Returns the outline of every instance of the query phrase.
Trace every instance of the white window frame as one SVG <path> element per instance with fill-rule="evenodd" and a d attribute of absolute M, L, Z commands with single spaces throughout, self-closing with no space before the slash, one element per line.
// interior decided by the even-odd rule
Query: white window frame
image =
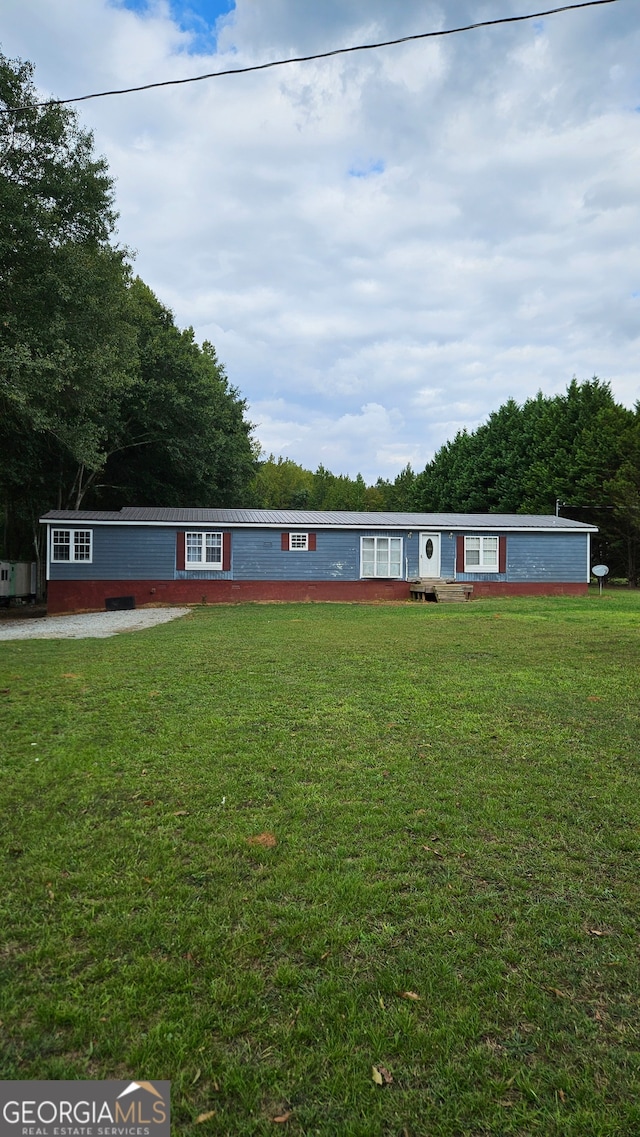
<path fill-rule="evenodd" d="M 93 560 L 93 530 L 85 528 L 72 528 L 65 526 L 51 527 L 50 554 L 50 562 L 57 564 L 67 564 L 71 563 L 90 564 Z M 55 557 L 55 545 L 61 542 L 55 540 L 58 534 L 69 535 L 69 557 Z M 80 543 L 84 549 L 88 544 L 89 556 L 78 556 Z"/>
<path fill-rule="evenodd" d="M 476 535 L 464 536 L 464 572 L 469 573 L 477 572 L 482 573 L 499 572 L 500 546 L 499 536 L 493 535 Z M 479 564 L 469 564 L 467 554 L 471 551 L 469 542 L 478 542 L 478 548 L 472 550 L 479 553 Z M 495 562 L 490 561 L 489 554 L 495 553 Z M 489 546 L 487 542 L 495 542 L 495 546 Z"/>
<path fill-rule="evenodd" d="M 212 531 L 194 530 L 185 532 L 185 571 L 222 571 L 223 567 L 224 549 L 223 535 L 221 531 Z M 206 560 L 208 539 L 219 538 L 219 561 Z M 200 558 L 196 560 L 188 556 L 194 545 L 190 546 L 190 539 L 196 538 L 199 543 Z"/>
<path fill-rule="evenodd" d="M 289 545 L 288 552 L 294 552 L 309 551 L 309 536 L 308 532 L 294 531 L 289 531 Z"/>
<path fill-rule="evenodd" d="M 360 538 L 360 579 L 403 579 L 403 538 L 398 536 L 387 536 L 367 535 Z M 384 572 L 379 572 L 379 552 L 380 542 L 389 542 L 385 568 L 390 569 L 391 565 L 391 554 L 392 542 L 397 544 L 399 552 L 397 559 L 399 569 L 398 573 Z M 373 573 L 365 573 L 364 541 L 373 541 Z"/>

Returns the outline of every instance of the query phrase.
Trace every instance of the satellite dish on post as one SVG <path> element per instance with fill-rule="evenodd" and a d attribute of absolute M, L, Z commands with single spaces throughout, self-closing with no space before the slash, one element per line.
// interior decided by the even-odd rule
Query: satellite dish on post
<path fill-rule="evenodd" d="M 591 573 L 598 578 L 599 588 L 599 594 L 602 595 L 603 585 L 603 579 L 609 574 L 609 568 L 605 565 L 596 565 L 591 569 Z"/>

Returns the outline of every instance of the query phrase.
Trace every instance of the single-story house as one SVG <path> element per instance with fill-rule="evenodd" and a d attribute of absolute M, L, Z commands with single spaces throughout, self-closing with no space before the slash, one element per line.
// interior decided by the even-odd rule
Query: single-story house
<path fill-rule="evenodd" d="M 489 514 L 352 512 L 291 510 L 153 508 L 126 507 L 118 511 L 50 511 L 40 520 L 47 528 L 48 609 L 51 614 L 104 608 L 129 601 L 130 606 L 273 600 L 356 600 L 409 599 L 412 581 L 455 582 L 473 586 L 472 597 L 585 593 L 590 575 L 590 537 L 598 528 L 561 517 Z"/>

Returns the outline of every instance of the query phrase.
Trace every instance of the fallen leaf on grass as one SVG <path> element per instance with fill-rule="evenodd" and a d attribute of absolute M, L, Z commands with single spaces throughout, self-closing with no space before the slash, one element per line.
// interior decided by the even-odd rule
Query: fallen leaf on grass
<path fill-rule="evenodd" d="M 289 1120 L 292 1115 L 292 1111 L 287 1111 L 287 1112 L 272 1118 L 272 1122 L 279 1124 L 285 1123 Z"/>
<path fill-rule="evenodd" d="M 188 810 L 184 809 L 180 809 L 182 810 L 175 811 L 174 814 L 175 817 L 183 816 L 187 816 L 188 814 Z"/>
<path fill-rule="evenodd" d="M 588 934 L 598 937 L 606 936 L 611 934 L 610 932 L 593 928 L 588 929 Z"/>
<path fill-rule="evenodd" d="M 72 678 L 74 679 L 83 677 L 81 675 L 74 673 L 63 673 L 62 677 L 65 678 Z"/>
<path fill-rule="evenodd" d="M 587 699 L 589 701 L 601 701 L 601 697 L 599 696 L 588 696 Z"/>
<path fill-rule="evenodd" d="M 566 1095 L 562 1089 L 560 1089 L 556 1092 L 558 1092 L 558 1096 L 563 1103 L 566 1101 Z"/>
<path fill-rule="evenodd" d="M 199 1079 L 201 1075 L 201 1069 L 199 1068 L 196 1072 L 196 1073 L 192 1081 L 191 1085 L 195 1085 Z"/>
<path fill-rule="evenodd" d="M 549 987 L 548 990 L 552 993 L 559 998 L 566 998 L 570 997 L 566 993 L 559 989 L 555 987 Z"/>
<path fill-rule="evenodd" d="M 210 1119 L 216 1115 L 216 1110 L 211 1110 L 206 1112 L 201 1113 L 195 1120 L 195 1124 L 199 1124 L 205 1122 Z"/>
<path fill-rule="evenodd" d="M 423 845 L 422 848 L 426 851 L 433 853 L 437 858 L 443 859 L 443 854 L 436 849 L 431 847 L 428 845 Z"/>
<path fill-rule="evenodd" d="M 274 848 L 277 844 L 277 840 L 274 834 L 267 831 L 255 836 L 247 838 L 247 843 L 252 846 L 258 846 L 266 848 Z"/>
<path fill-rule="evenodd" d="M 401 992 L 400 997 L 410 1000 L 415 1001 L 421 1001 L 421 996 L 415 992 L 409 991 Z"/>
<path fill-rule="evenodd" d="M 393 1077 L 384 1066 L 374 1066 L 372 1068 L 372 1077 L 374 1082 L 378 1085 L 390 1085 L 393 1081 Z"/>

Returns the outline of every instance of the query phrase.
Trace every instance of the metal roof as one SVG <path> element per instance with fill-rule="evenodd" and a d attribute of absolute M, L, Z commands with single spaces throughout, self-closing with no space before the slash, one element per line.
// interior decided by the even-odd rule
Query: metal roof
<path fill-rule="evenodd" d="M 236 527 L 329 528 L 359 528 L 459 530 L 479 529 L 550 530 L 577 530 L 597 532 L 596 526 L 552 515 L 385 512 L 322 511 L 304 510 L 232 509 L 125 507 L 119 511 L 52 510 L 39 519 L 43 522 L 89 522 L 96 524 L 218 525 Z"/>

